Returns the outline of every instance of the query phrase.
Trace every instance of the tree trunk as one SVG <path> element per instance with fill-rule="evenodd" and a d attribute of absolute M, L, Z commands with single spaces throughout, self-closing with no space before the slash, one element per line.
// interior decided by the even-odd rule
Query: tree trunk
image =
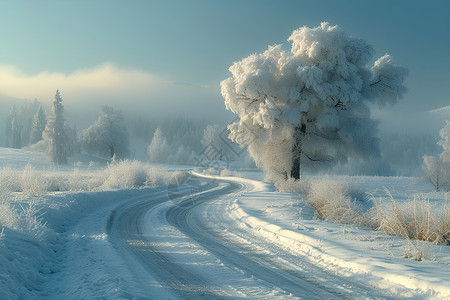
<path fill-rule="evenodd" d="M 300 179 L 300 168 L 301 166 L 300 157 L 297 157 L 293 159 L 293 164 L 291 170 L 291 177 L 295 179 L 296 180 Z"/>
<path fill-rule="evenodd" d="M 294 142 L 292 154 L 293 154 L 293 158 L 291 170 L 291 178 L 295 178 L 293 179 L 298 180 L 301 178 L 301 162 L 302 146 L 301 141 L 302 143 L 302 138 L 306 133 L 306 126 L 305 124 L 301 124 L 301 126 L 296 128 L 294 135 L 295 135 L 295 142 Z"/>

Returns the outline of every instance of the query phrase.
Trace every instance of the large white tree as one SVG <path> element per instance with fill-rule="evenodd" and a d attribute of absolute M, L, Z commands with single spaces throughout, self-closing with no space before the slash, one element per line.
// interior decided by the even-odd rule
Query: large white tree
<path fill-rule="evenodd" d="M 92 125 L 80 134 L 80 138 L 81 146 L 86 152 L 107 158 L 111 158 L 115 156 L 118 158 L 122 158 L 128 156 L 129 152 L 129 137 L 122 113 L 108 106 L 103 106 L 101 110 L 98 118 L 93 125 Z"/>
<path fill-rule="evenodd" d="M 231 139 L 242 145 L 247 145 L 250 154 L 258 166 L 267 171 L 269 176 L 300 177 L 300 167 L 306 167 L 315 169 L 333 162 L 345 162 L 348 157 L 379 157 L 378 142 L 376 137 L 377 123 L 370 118 L 369 102 L 374 102 L 382 106 L 395 103 L 407 91 L 403 84 L 407 70 L 392 63 L 392 58 L 386 54 L 369 66 L 374 54 L 373 48 L 363 40 L 354 38 L 348 35 L 337 26 L 331 26 L 327 23 L 322 23 L 319 27 L 313 28 L 303 27 L 294 31 L 287 41 L 291 42 L 291 51 L 285 51 L 281 45 L 271 46 L 261 54 L 254 54 L 235 63 L 229 69 L 232 76 L 221 82 L 221 90 L 227 109 L 238 115 L 239 120 L 229 125 Z"/>
<path fill-rule="evenodd" d="M 64 107 L 62 103 L 63 99 L 61 97 L 59 90 L 57 90 L 53 100 L 52 107 L 43 135 L 43 143 L 45 147 L 45 151 L 52 163 L 61 164 L 67 163 L 67 159 L 72 148 L 72 142 L 69 136 L 69 130 L 65 123 L 64 114 Z"/>

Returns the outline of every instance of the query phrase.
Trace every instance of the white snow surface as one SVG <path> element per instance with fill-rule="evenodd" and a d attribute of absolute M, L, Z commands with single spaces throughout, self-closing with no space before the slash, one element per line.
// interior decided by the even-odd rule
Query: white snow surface
<path fill-rule="evenodd" d="M 332 273 L 351 278 L 355 281 L 364 282 L 381 290 L 386 289 L 394 296 L 403 297 L 450 298 L 450 249 L 446 246 L 437 246 L 427 245 L 435 254 L 434 261 L 427 260 L 419 262 L 412 260 L 401 258 L 402 247 L 407 247 L 406 242 L 369 229 L 314 220 L 312 210 L 297 201 L 296 196 L 290 193 L 277 193 L 273 191 L 273 186 L 259 181 L 230 177 L 222 177 L 221 179 L 236 181 L 246 184 L 248 192 L 232 201 L 229 209 L 234 217 L 241 222 L 240 226 L 244 226 L 256 235 L 264 236 L 269 242 L 279 244 L 284 248 Z M 417 184 L 422 184 L 422 188 L 428 185 L 421 180 L 410 178 L 377 178 L 376 185 L 392 187 L 393 195 L 400 196 L 399 190 L 409 192 L 407 188 L 417 188 Z M 360 177 L 356 179 L 360 184 L 373 189 L 375 185 L 373 181 L 374 177 Z"/>
<path fill-rule="evenodd" d="M 192 172 L 191 183 L 151 187 L 90 192 L 53 192 L 37 197 L 28 196 L 15 192 L 11 196 L 15 206 L 35 200 L 45 227 L 45 233 L 38 238 L 23 231 L 8 227 L 0 223 L 0 299 L 128 299 L 219 298 L 286 299 L 309 298 L 379 298 L 450 299 L 450 247 L 422 243 L 429 259 L 417 261 L 401 257 L 408 241 L 366 228 L 335 224 L 315 219 L 313 210 L 303 202 L 297 194 L 276 192 L 273 185 L 262 182 L 262 173 L 258 171 L 239 171 L 240 177 L 219 177 Z M 375 195 L 383 195 L 385 186 L 398 201 L 410 199 L 413 193 L 428 193 L 433 187 L 418 178 L 357 177 L 330 176 L 359 186 Z M 20 150 L 0 149 L 0 165 L 20 170 L 28 163 L 41 170 L 53 171 L 39 154 Z M 441 193 L 429 193 L 430 201 L 443 201 L 448 195 Z M 170 171 L 193 169 L 185 166 L 159 166 Z M 81 159 L 77 166 L 86 166 L 84 172 L 90 172 L 89 163 Z M 98 162 L 97 169 L 103 166 Z M 63 170 L 69 172 L 70 166 Z"/>

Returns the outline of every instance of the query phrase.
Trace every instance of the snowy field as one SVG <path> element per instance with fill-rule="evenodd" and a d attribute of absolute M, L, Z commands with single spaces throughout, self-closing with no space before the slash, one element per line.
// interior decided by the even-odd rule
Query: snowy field
<path fill-rule="evenodd" d="M 186 166 L 150 165 L 134 162 L 109 164 L 105 161 L 86 156 L 75 157 L 65 168 L 52 168 L 39 153 L 0 148 L 0 299 L 75 299 L 98 298 L 116 299 L 149 298 L 256 298 L 266 299 L 327 298 L 379 298 L 450 299 L 450 247 L 401 238 L 362 226 L 353 226 L 320 220 L 303 194 L 275 191 L 275 187 L 262 181 L 264 174 L 259 171 L 240 170 L 225 172 L 220 176 L 185 172 L 194 170 Z M 448 199 L 448 193 L 435 193 L 432 186 L 421 178 L 328 176 L 324 179 L 347 186 L 352 193 L 361 195 L 359 208 L 363 213 L 372 207 L 392 204 L 390 194 L 399 206 L 415 199 L 426 200 L 436 212 Z M 309 181 L 321 181 L 324 177 L 308 176 Z"/>

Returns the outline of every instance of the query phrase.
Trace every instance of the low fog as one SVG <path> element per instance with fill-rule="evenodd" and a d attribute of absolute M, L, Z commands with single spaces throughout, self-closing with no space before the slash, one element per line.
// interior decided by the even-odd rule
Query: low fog
<path fill-rule="evenodd" d="M 127 115 L 135 115 L 161 119 L 162 115 L 174 117 L 180 116 L 195 119 L 204 119 L 212 121 L 226 122 L 232 115 L 225 112 L 222 98 L 218 86 L 201 86 L 185 82 L 178 82 L 165 78 L 159 77 L 141 70 L 129 70 L 119 68 L 110 63 L 105 63 L 90 69 L 79 69 L 68 75 L 61 73 L 42 72 L 32 76 L 28 76 L 14 68 L 0 68 L 0 89 L 3 93 L 0 97 L 0 103 L 2 103 L 2 116 L 8 113 L 10 106 L 14 103 L 18 105 L 25 100 L 31 101 L 35 99 L 42 103 L 43 107 L 49 107 L 53 98 L 56 89 L 60 89 L 66 109 L 66 117 L 68 122 L 82 129 L 95 119 L 98 111 L 102 105 L 108 105 L 121 110 Z"/>
<path fill-rule="evenodd" d="M 6 146 L 5 127 L 8 117 L 14 106 L 17 112 L 26 107 L 23 123 L 31 122 L 33 110 L 40 104 L 44 111 L 48 114 L 55 91 L 59 88 L 63 99 L 65 118 L 68 125 L 80 133 L 88 127 L 96 120 L 103 105 L 107 105 L 122 112 L 130 135 L 130 156 L 144 160 L 148 159 L 148 149 L 157 128 L 161 129 L 173 150 L 171 156 L 166 162 L 180 163 L 182 159 L 187 159 L 186 163 L 194 163 L 193 156 L 202 150 L 201 140 L 207 125 L 216 125 L 224 130 L 236 117 L 225 109 L 224 100 L 220 93 L 220 85 L 202 86 L 162 79 L 140 71 L 129 71 L 120 70 L 111 64 L 105 64 L 91 70 L 80 70 L 70 75 L 43 73 L 29 78 L 15 71 L 10 73 L 9 81 L 5 80 L 1 89 L 10 95 L 0 94 L 0 145 Z M 379 169 L 366 168 L 366 173 L 382 175 L 422 176 L 422 160 L 424 155 L 437 155 L 441 149 L 436 143 L 439 139 L 439 131 L 445 124 L 445 120 L 450 118 L 450 107 L 429 111 L 416 110 L 409 102 L 407 96 L 394 106 L 381 109 L 376 105 L 371 106 L 372 117 L 379 122 L 377 136 L 380 142 L 381 155 L 385 161 Z M 186 147 L 190 148 L 185 156 L 176 158 L 181 144 L 174 137 L 182 135 L 186 126 L 191 127 L 191 139 Z M 357 174 L 362 172 L 360 167 L 355 167 L 350 164 L 335 169 L 336 173 Z M 19 87 L 34 84 L 40 88 L 28 91 Z M 22 142 L 26 146 L 28 132 L 23 131 Z M 249 167 L 248 155 L 239 159 L 246 160 Z M 8 78 L 3 71 L 2 78 Z"/>

